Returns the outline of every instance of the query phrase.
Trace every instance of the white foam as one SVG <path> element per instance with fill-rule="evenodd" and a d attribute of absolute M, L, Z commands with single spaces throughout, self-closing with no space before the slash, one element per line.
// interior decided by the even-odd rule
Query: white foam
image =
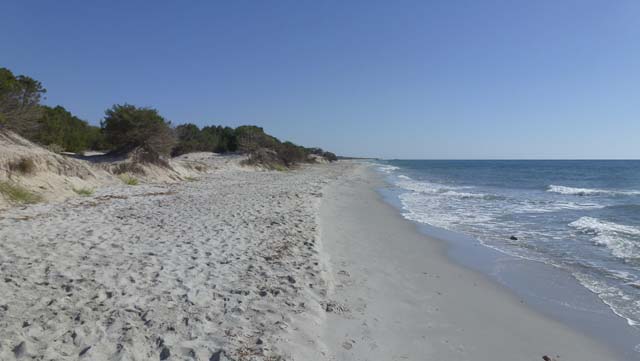
<path fill-rule="evenodd" d="M 399 169 L 398 167 L 389 165 L 385 165 L 378 167 L 378 170 L 384 173 L 389 174 L 393 172 L 395 170 Z"/>
<path fill-rule="evenodd" d="M 640 195 L 640 191 L 636 190 L 605 190 L 601 189 L 581 188 L 572 187 L 555 185 L 549 185 L 547 191 L 549 192 L 562 194 L 569 195 L 588 196 L 601 195 Z"/>
<path fill-rule="evenodd" d="M 604 221 L 596 218 L 588 217 L 582 217 L 568 225 L 585 233 L 594 235 L 593 240 L 596 244 L 609 248 L 614 256 L 621 258 L 640 258 L 640 243 L 631 239 L 640 237 L 640 228 Z"/>
<path fill-rule="evenodd" d="M 640 320 L 640 314 L 636 311 L 639 309 L 632 307 L 627 306 L 629 305 L 620 302 L 620 300 L 628 299 L 623 291 L 618 288 L 604 282 L 584 273 L 577 272 L 573 274 L 579 282 L 589 290 L 594 293 L 617 315 L 625 319 L 628 325 L 633 327 L 640 326 L 639 318 Z"/>
<path fill-rule="evenodd" d="M 562 210 L 575 210 L 596 209 L 600 209 L 606 206 L 594 203 L 591 203 L 561 202 L 562 201 L 540 203 L 540 202 L 525 201 L 523 204 L 514 209 L 514 212 L 519 213 L 541 213 L 554 212 Z"/>

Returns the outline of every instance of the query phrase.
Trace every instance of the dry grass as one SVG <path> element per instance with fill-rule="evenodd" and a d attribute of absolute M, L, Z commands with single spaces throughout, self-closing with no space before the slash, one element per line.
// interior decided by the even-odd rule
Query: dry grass
<path fill-rule="evenodd" d="M 85 196 L 85 197 L 93 195 L 95 191 L 94 189 L 86 188 L 73 188 L 73 191 L 77 194 L 81 196 Z"/>
<path fill-rule="evenodd" d="M 139 182 L 136 178 L 126 174 L 123 174 L 118 177 L 124 182 L 122 183 L 124 183 L 131 186 L 134 186 L 139 184 Z"/>
<path fill-rule="evenodd" d="M 39 202 L 43 199 L 40 196 L 18 185 L 7 182 L 0 182 L 0 194 L 7 198 L 10 202 L 24 204 L 30 204 Z"/>
<path fill-rule="evenodd" d="M 36 165 L 34 161 L 30 158 L 21 158 L 20 160 L 13 161 L 8 164 L 10 171 L 19 173 L 24 175 L 31 174 L 35 173 L 36 169 Z"/>
<path fill-rule="evenodd" d="M 143 175 L 145 174 L 145 170 L 144 169 L 140 164 L 131 162 L 124 162 L 116 165 L 113 169 L 113 173 L 117 175 L 119 175 L 127 173 L 139 174 Z"/>

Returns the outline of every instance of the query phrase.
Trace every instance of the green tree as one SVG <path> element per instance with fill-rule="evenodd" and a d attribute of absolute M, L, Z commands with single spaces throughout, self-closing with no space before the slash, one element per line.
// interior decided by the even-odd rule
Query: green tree
<path fill-rule="evenodd" d="M 176 142 L 175 135 L 170 123 L 161 116 L 156 109 L 145 107 L 141 108 L 128 104 L 116 105 L 105 111 L 105 117 L 101 124 L 102 129 L 105 135 L 107 141 L 120 151 L 128 151 L 137 147 L 142 147 L 161 154 L 170 154 Z"/>
<path fill-rule="evenodd" d="M 248 125 L 240 126 L 235 129 L 235 134 L 237 141 L 237 149 L 243 152 L 252 152 L 262 148 L 272 149 L 276 150 L 280 142 L 278 139 L 265 133 L 262 127 Z"/>
<path fill-rule="evenodd" d="M 191 152 L 202 151 L 204 146 L 202 138 L 202 133 L 198 126 L 191 124 L 183 124 L 176 127 L 175 131 L 177 138 L 177 143 L 173 150 L 172 149 L 172 154 L 175 156 Z"/>
<path fill-rule="evenodd" d="M 37 129 L 38 123 L 42 110 L 40 106 L 40 101 L 43 95 L 46 91 L 40 82 L 27 76 L 21 75 L 16 76 L 8 69 L 4 68 L 0 68 L 0 127 L 5 127 L 27 137 L 33 136 Z"/>
<path fill-rule="evenodd" d="M 37 142 L 44 145 L 57 145 L 62 147 L 65 151 L 74 152 L 79 152 L 85 150 L 93 145 L 96 136 L 96 129 L 99 133 L 99 128 L 90 126 L 87 122 L 73 115 L 62 106 L 57 106 L 53 108 L 47 106 L 43 106 L 43 116 L 38 120 L 39 125 L 33 139 Z"/>

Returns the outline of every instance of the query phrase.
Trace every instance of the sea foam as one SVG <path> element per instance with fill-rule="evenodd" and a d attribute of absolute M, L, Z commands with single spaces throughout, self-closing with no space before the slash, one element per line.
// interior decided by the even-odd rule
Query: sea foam
<path fill-rule="evenodd" d="M 640 258 L 640 228 L 601 220 L 596 218 L 588 217 L 582 217 L 577 220 L 569 224 L 569 226 L 585 233 L 594 235 L 593 240 L 597 245 L 604 246 L 611 250 L 613 255 L 620 258 Z"/>
<path fill-rule="evenodd" d="M 580 188 L 557 185 L 549 185 L 547 189 L 548 192 L 563 194 L 568 195 L 588 196 L 603 195 L 640 195 L 640 191 L 636 190 L 608 190 L 600 189 L 584 188 Z"/>

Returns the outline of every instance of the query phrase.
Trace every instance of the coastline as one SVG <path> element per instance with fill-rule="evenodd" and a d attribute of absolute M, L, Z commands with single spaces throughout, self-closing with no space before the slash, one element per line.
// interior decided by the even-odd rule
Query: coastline
<path fill-rule="evenodd" d="M 523 304 L 522 299 L 482 273 L 457 264 L 450 259 L 451 246 L 421 233 L 413 222 L 406 220 L 378 193 L 385 181 L 362 162 L 343 161 L 336 164 L 311 166 L 288 172 L 264 172 L 215 163 L 215 170 L 189 182 L 105 187 L 90 196 L 8 210 L 0 214 L 0 268 L 5 280 L 0 285 L 0 358 L 46 357 L 54 359 L 85 359 L 250 360 L 352 360 L 356 359 L 387 360 L 539 360 L 546 355 L 556 360 L 623 360 L 605 345 Z"/>
<path fill-rule="evenodd" d="M 545 356 L 561 360 L 623 360 L 621 356 L 602 343 L 530 308 L 524 301 L 481 273 L 456 264 L 447 256 L 447 244 L 418 232 L 416 225 L 404 218 L 376 192 L 383 184 L 383 180 L 362 164 L 352 174 L 344 175 L 325 190 L 320 209 L 320 240 L 328 261 L 327 271 L 330 287 L 328 298 L 335 305 L 321 322 L 323 330 L 316 341 L 318 352 L 312 354 L 291 352 L 295 359 L 316 360 L 389 359 L 415 360 L 432 359 L 455 360 L 540 360 Z"/>

